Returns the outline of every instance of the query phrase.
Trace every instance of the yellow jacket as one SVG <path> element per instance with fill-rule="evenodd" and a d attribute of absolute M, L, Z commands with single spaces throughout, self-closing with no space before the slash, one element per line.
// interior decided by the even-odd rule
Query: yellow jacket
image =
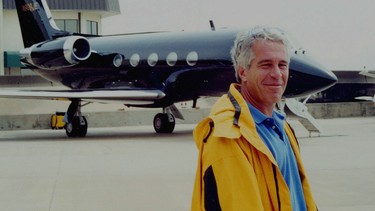
<path fill-rule="evenodd" d="M 192 210 L 227 210 L 231 211 L 250 210 L 259 211 L 264 210 L 291 211 L 292 208 L 288 186 L 285 182 L 282 175 L 272 154 L 256 132 L 256 127 L 247 105 L 241 94 L 237 90 L 239 85 L 231 84 L 228 94 L 223 95 L 212 108 L 210 116 L 199 123 L 194 131 L 194 138 L 199 151 L 198 164 L 192 202 Z M 285 124 L 284 130 L 286 131 L 296 158 L 308 210 L 317 210 L 303 166 L 296 137 L 288 124 Z"/>

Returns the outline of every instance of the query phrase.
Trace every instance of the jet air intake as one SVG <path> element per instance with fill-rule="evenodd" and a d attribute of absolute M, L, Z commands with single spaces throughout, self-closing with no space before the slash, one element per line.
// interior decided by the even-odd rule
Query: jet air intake
<path fill-rule="evenodd" d="M 25 65 L 29 64 L 37 67 L 41 69 L 58 69 L 73 66 L 81 62 L 86 60 L 90 57 L 91 53 L 90 45 L 88 41 L 85 37 L 77 36 L 71 36 L 67 37 L 64 37 L 32 45 L 31 47 L 24 49 L 20 51 L 21 56 L 21 60 Z"/>

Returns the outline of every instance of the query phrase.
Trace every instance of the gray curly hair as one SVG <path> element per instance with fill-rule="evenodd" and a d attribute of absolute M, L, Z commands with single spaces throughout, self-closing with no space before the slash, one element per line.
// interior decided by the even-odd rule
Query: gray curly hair
<path fill-rule="evenodd" d="M 231 51 L 231 56 L 233 64 L 235 71 L 235 75 L 238 82 L 241 82 L 240 78 L 238 75 L 238 71 L 239 67 L 243 67 L 243 68 L 247 69 L 250 65 L 255 56 L 252 48 L 255 42 L 259 40 L 267 40 L 282 43 L 286 47 L 288 54 L 288 59 L 290 59 L 289 48 L 290 50 L 290 44 L 288 39 L 285 33 L 281 30 L 277 28 L 257 26 L 249 30 L 242 31 L 238 33 L 236 38 L 234 42 L 234 45 Z"/>

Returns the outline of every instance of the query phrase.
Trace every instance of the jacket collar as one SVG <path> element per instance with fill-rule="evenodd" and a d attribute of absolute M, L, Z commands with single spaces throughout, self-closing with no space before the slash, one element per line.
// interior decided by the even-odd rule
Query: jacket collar
<path fill-rule="evenodd" d="M 215 124 L 215 129 L 212 136 L 220 137 L 235 138 L 239 138 L 242 136 L 253 146 L 258 150 L 263 153 L 276 165 L 277 165 L 275 160 L 270 151 L 264 143 L 256 131 L 256 128 L 254 120 L 251 114 L 246 101 L 244 99 L 239 91 L 241 85 L 235 84 L 231 84 L 228 94 L 224 96 L 217 101 L 213 107 L 210 115 Z"/>

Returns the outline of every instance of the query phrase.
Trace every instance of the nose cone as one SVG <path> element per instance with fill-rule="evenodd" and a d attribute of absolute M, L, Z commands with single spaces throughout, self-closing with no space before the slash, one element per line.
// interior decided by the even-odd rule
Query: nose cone
<path fill-rule="evenodd" d="M 288 98 L 297 97 L 301 97 L 305 96 L 322 91 L 334 85 L 337 81 L 337 77 L 329 70 L 313 60 L 304 54 L 292 54 L 289 69 L 289 75 L 288 84 L 285 92 L 284 97 Z"/>

